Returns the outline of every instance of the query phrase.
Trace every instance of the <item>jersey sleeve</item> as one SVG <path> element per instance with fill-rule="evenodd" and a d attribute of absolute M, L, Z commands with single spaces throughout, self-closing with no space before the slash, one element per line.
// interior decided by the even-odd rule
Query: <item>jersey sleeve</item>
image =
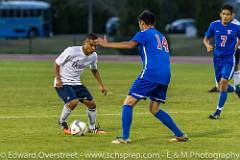
<path fill-rule="evenodd" d="M 214 23 L 211 23 L 206 33 L 205 32 L 205 37 L 210 38 L 214 36 Z"/>
<path fill-rule="evenodd" d="M 97 69 L 97 54 L 95 53 L 93 62 L 90 64 L 90 69 Z"/>
<path fill-rule="evenodd" d="M 145 45 L 146 41 L 146 37 L 144 33 L 145 32 L 138 32 L 138 34 L 137 32 L 131 40 L 132 41 L 136 41 L 138 44 Z"/>
<path fill-rule="evenodd" d="M 60 65 L 64 63 L 65 63 L 65 62 L 71 55 L 70 56 L 71 50 L 71 48 L 66 48 L 56 59 L 56 61 L 55 59 L 56 64 Z"/>

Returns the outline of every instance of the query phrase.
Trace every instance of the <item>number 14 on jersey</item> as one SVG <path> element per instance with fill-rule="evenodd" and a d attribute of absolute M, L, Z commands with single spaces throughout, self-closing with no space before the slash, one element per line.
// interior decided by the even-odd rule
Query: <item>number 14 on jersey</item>
<path fill-rule="evenodd" d="M 160 38 L 158 34 L 155 34 L 155 35 L 157 42 L 158 45 L 157 46 L 158 49 L 162 50 L 164 48 L 165 51 L 168 52 L 169 52 L 168 44 L 166 39 L 164 36 L 161 42 Z"/>

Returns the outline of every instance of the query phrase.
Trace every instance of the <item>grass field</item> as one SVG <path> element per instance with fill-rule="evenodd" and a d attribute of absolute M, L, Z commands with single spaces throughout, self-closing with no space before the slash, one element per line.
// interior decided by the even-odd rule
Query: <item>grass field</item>
<path fill-rule="evenodd" d="M 32 39 L 32 43 L 27 39 L 0 39 L 0 53 L 15 54 L 27 54 L 31 53 L 36 54 L 59 54 L 65 48 L 69 46 L 76 45 L 81 45 L 82 43 L 83 38 L 85 38 L 85 35 L 55 35 L 55 36 L 48 38 L 38 38 Z M 170 35 L 169 36 L 169 42 L 171 49 L 171 55 L 178 56 L 209 56 L 206 52 L 206 50 L 202 42 L 202 38 L 191 38 L 184 36 L 186 35 L 178 34 L 172 34 Z M 101 47 L 99 49 L 99 53 L 104 54 L 110 54 L 112 55 L 121 54 L 120 50 L 112 49 L 105 49 Z M 138 54 L 137 50 L 132 51 L 127 53 L 132 53 L 136 52 L 137 56 Z"/>
<path fill-rule="evenodd" d="M 53 81 L 52 62 L 8 61 L 0 61 L 0 86 L 1 90 L 0 95 L 0 123 L 1 127 L 0 138 L 0 159 L 21 159 L 67 159 L 71 155 L 73 159 L 187 159 L 219 159 L 229 155 L 230 160 L 238 158 L 240 145 L 239 135 L 240 131 L 239 125 L 240 101 L 236 95 L 229 95 L 221 120 L 208 120 L 208 115 L 214 111 L 218 95 L 207 93 L 207 90 L 214 84 L 213 80 L 212 65 L 196 65 L 174 64 L 172 67 L 172 78 L 168 93 L 167 104 L 161 107 L 170 113 L 182 130 L 186 132 L 190 138 L 190 142 L 173 144 L 168 142 L 168 139 L 172 137 L 172 133 L 151 115 L 148 110 L 148 100 L 140 102 L 135 109 L 131 135 L 132 143 L 129 145 L 113 145 L 109 142 L 121 133 L 121 104 L 132 82 L 140 71 L 141 67 L 138 63 L 115 63 L 105 62 L 99 63 L 99 68 L 102 74 L 102 77 L 109 92 L 108 96 L 101 96 L 96 83 L 89 71 L 86 71 L 82 78 L 83 83 L 87 86 L 95 98 L 98 109 L 98 119 L 105 130 L 109 132 L 107 135 L 88 135 L 81 137 L 67 136 L 62 133 L 57 125 L 58 117 L 61 111 L 63 104 L 56 94 L 52 86 Z M 87 118 L 85 108 L 80 104 L 69 118 L 69 122 L 78 119 L 86 122 Z"/>

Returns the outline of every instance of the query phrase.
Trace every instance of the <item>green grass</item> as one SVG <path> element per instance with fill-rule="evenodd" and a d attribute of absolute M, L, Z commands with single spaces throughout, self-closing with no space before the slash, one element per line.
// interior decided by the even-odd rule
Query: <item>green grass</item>
<path fill-rule="evenodd" d="M 183 131 L 187 133 L 190 138 L 190 142 L 173 144 L 169 143 L 168 140 L 172 136 L 171 132 L 151 115 L 148 110 L 148 105 L 149 101 L 141 101 L 134 110 L 134 118 L 132 126 L 131 135 L 132 143 L 129 145 L 113 145 L 109 143 L 113 138 L 121 133 L 121 108 L 122 102 L 131 84 L 142 68 L 138 63 L 99 63 L 99 68 L 109 93 L 107 96 L 101 96 L 96 83 L 89 71 L 86 71 L 82 78 L 83 82 L 89 89 L 96 100 L 98 111 L 98 119 L 101 123 L 101 126 L 110 133 L 103 135 L 92 135 L 88 134 L 82 137 L 66 136 L 59 129 L 57 123 L 63 104 L 53 89 L 52 62 L 1 61 L 0 66 L 0 86 L 1 90 L 0 95 L 0 124 L 1 128 L 0 137 L 0 159 L 3 159 L 4 154 L 42 153 L 46 154 L 55 153 L 76 153 L 79 159 L 87 159 L 86 155 L 89 153 L 119 153 L 124 154 L 130 153 L 131 155 L 141 153 L 155 153 L 159 154 L 161 159 L 170 159 L 169 156 L 180 156 L 185 153 L 189 154 L 189 158 L 179 157 L 176 159 L 202 159 L 196 156 L 190 157 L 190 153 L 239 153 L 240 144 L 239 141 L 239 98 L 235 95 L 229 95 L 228 99 L 223 112 L 222 118 L 216 121 L 207 119 L 208 115 L 214 111 L 218 96 L 217 94 L 210 94 L 206 92 L 214 84 L 212 66 L 210 65 L 196 65 L 174 64 L 172 67 L 172 76 L 171 85 L 169 86 L 167 104 L 161 106 L 165 111 L 169 112 Z M 87 119 L 84 105 L 79 105 L 69 118 L 69 122 L 79 118 L 86 123 Z M 56 155 L 53 159 L 59 159 Z"/>
<path fill-rule="evenodd" d="M 58 54 L 63 51 L 66 47 L 76 45 L 81 45 L 83 40 L 86 36 L 87 35 L 55 35 L 55 36 L 47 38 L 35 38 L 31 40 L 33 41 L 29 41 L 29 39 L 0 39 L 0 53 L 5 54 L 54 54 Z M 101 48 L 97 51 L 102 54 L 118 54 L 118 50 L 110 49 L 106 50 L 106 49 Z"/>
<path fill-rule="evenodd" d="M 76 45 L 81 45 L 82 41 L 85 36 L 86 35 L 55 35 L 55 36 L 48 38 L 36 38 L 32 40 L 32 47 L 31 47 L 28 39 L 0 39 L 0 54 L 27 54 L 31 53 L 36 54 L 59 54 L 64 49 L 69 46 Z M 174 56 L 210 56 L 207 53 L 202 41 L 202 38 L 190 38 L 180 34 L 181 35 L 175 34 L 170 34 L 169 37 L 169 41 L 171 49 L 171 55 Z M 113 55 L 120 54 L 124 51 L 126 54 L 126 51 L 129 55 L 130 53 L 134 53 L 138 55 L 138 53 L 137 49 L 129 51 L 123 50 L 110 49 L 106 49 L 99 46 L 98 53 L 103 54 Z"/>
<path fill-rule="evenodd" d="M 206 51 L 206 49 L 204 45 L 203 46 L 202 38 L 185 37 L 187 36 L 180 34 L 169 34 L 169 38 L 170 46 L 172 50 L 171 55 L 178 56 L 209 56 L 209 55 Z"/>

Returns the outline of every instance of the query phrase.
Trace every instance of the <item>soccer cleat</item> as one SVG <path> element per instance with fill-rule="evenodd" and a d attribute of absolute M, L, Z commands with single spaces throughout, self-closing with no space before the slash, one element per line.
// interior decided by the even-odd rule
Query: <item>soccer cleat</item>
<path fill-rule="evenodd" d="M 64 134 L 69 135 L 71 135 L 71 133 L 70 129 L 65 129 L 63 130 Z"/>
<path fill-rule="evenodd" d="M 170 139 L 169 142 L 185 142 L 189 140 L 188 136 L 185 134 L 184 135 L 179 137 L 175 136 L 175 137 Z"/>
<path fill-rule="evenodd" d="M 103 130 L 99 128 L 94 128 L 96 129 L 89 129 L 89 133 L 100 134 L 105 134 L 107 133 Z"/>
<path fill-rule="evenodd" d="M 114 140 L 110 142 L 113 144 L 129 144 L 131 142 L 130 139 L 126 139 L 125 141 L 122 137 L 118 137 Z"/>
<path fill-rule="evenodd" d="M 64 134 L 70 135 L 71 133 L 71 132 L 66 122 L 60 123 L 59 121 L 60 128 L 63 130 Z"/>
<path fill-rule="evenodd" d="M 100 124 L 97 120 L 96 123 L 95 129 L 89 129 L 88 133 L 89 131 L 89 133 L 102 134 L 106 134 L 106 131 L 105 131 L 101 129 L 100 128 Z"/>
<path fill-rule="evenodd" d="M 59 121 L 60 128 L 64 130 L 65 129 L 69 129 L 69 128 L 66 122 L 62 122 L 61 124 Z"/>
<path fill-rule="evenodd" d="M 219 91 L 219 89 L 215 86 L 209 90 L 207 91 L 210 93 L 220 92 Z"/>
<path fill-rule="evenodd" d="M 216 120 L 220 118 L 220 115 L 211 114 L 210 116 L 209 114 L 209 119 L 215 119 Z"/>
<path fill-rule="evenodd" d="M 235 92 L 238 96 L 240 99 L 240 85 L 237 85 L 236 88 Z"/>

